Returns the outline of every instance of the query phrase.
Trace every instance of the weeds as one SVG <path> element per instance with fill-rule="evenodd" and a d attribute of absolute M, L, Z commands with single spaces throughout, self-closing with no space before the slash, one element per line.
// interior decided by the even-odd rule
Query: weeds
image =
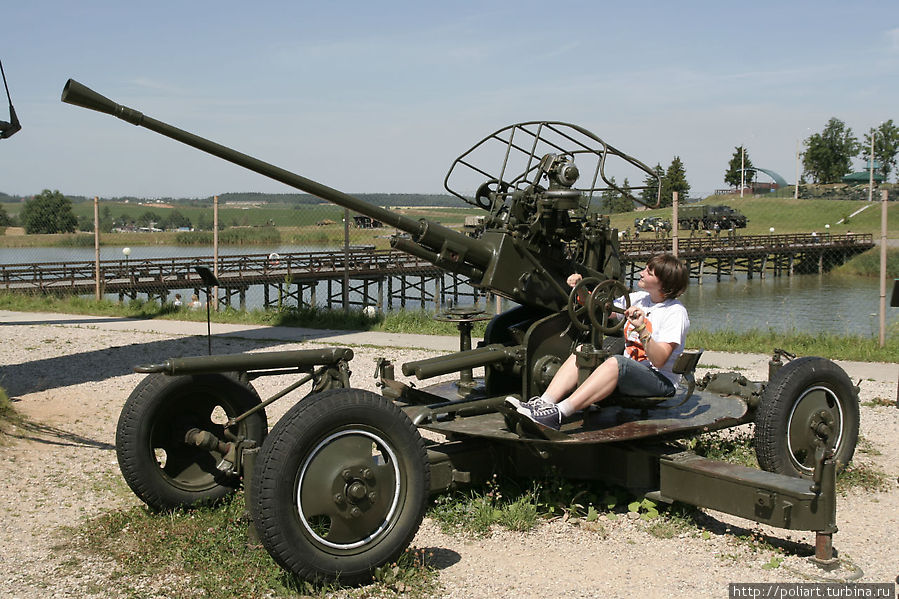
<path fill-rule="evenodd" d="M 866 407 L 895 407 L 897 403 L 893 400 L 880 397 L 875 397 L 870 400 L 862 402 L 860 405 Z"/>
<path fill-rule="evenodd" d="M 662 511 L 660 515 L 651 522 L 647 530 L 650 534 L 656 537 L 665 539 L 674 538 L 685 534 L 696 533 L 698 529 L 698 525 L 695 519 L 697 508 L 681 504 L 675 504 Z M 702 533 L 709 536 L 704 538 L 710 538 L 709 531 L 702 531 Z"/>
<path fill-rule="evenodd" d="M 715 431 L 686 439 L 682 443 L 685 448 L 703 457 L 714 460 L 757 468 L 758 464 L 755 454 L 752 435 L 748 431 L 734 429 L 727 431 Z"/>
<path fill-rule="evenodd" d="M 295 578 L 281 569 L 260 546 L 248 544 L 248 520 L 244 516 L 243 494 L 238 493 L 230 500 L 214 508 L 158 513 L 139 508 L 110 513 L 91 520 L 77 531 L 76 544 L 87 552 L 113 558 L 118 568 L 111 575 L 119 588 L 129 595 L 203 596 L 212 599 L 225 599 L 233 597 L 286 597 L 303 596 L 328 597 L 338 590 L 348 590 L 351 596 L 391 596 L 401 593 L 405 596 L 429 595 L 436 588 L 436 575 L 428 563 L 424 551 L 410 548 L 394 563 L 378 569 L 371 585 L 357 589 L 343 589 L 335 584 L 315 584 Z M 89 559 L 70 564 L 72 569 L 93 567 Z"/>
<path fill-rule="evenodd" d="M 662 538 L 670 538 L 696 527 L 693 517 L 695 508 L 678 504 L 673 506 L 659 505 L 647 498 L 636 498 L 626 490 L 593 482 L 576 481 L 555 477 L 530 482 L 525 487 L 514 480 L 494 478 L 484 486 L 465 493 L 458 492 L 437 497 L 429 513 L 445 533 L 482 537 L 489 534 L 493 526 L 518 531 L 529 531 L 541 520 L 562 518 L 587 530 L 605 536 L 607 532 L 604 521 L 614 522 L 627 513 L 640 514 L 633 517 L 649 522 L 647 532 Z"/>
<path fill-rule="evenodd" d="M 889 486 L 886 474 L 876 466 L 869 464 L 855 462 L 847 466 L 837 475 L 836 484 L 837 491 L 844 495 L 852 488 L 860 487 L 868 492 L 884 492 L 889 490 Z"/>
<path fill-rule="evenodd" d="M 23 417 L 16 411 L 11 402 L 6 391 L 0 386 L 0 433 L 5 433 L 9 424 L 18 425 L 23 421 Z"/>

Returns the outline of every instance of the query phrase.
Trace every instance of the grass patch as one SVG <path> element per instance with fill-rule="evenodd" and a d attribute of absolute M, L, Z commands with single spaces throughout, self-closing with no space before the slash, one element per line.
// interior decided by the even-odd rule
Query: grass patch
<path fill-rule="evenodd" d="M 890 486 L 888 483 L 886 474 L 874 465 L 856 462 L 850 464 L 837 475 L 836 486 L 838 493 L 845 494 L 851 489 L 859 487 L 868 492 L 884 492 L 889 490 Z"/>
<path fill-rule="evenodd" d="M 813 355 L 827 358 L 858 361 L 895 362 L 899 361 L 899 330 L 899 326 L 894 326 L 887 336 L 885 347 L 881 348 L 877 337 L 869 336 L 837 335 L 825 332 L 810 333 L 801 331 L 750 330 L 744 332 L 691 330 L 688 334 L 687 347 L 702 347 L 709 350 L 756 353 L 770 353 L 774 347 L 782 348 L 797 355 L 804 356 Z"/>
<path fill-rule="evenodd" d="M 845 275 L 871 277 L 878 277 L 880 273 L 880 248 L 876 247 L 861 254 L 855 256 L 842 265 L 835 268 L 832 272 L 836 274 Z M 893 248 L 887 248 L 887 278 L 892 279 L 899 278 L 899 249 Z"/>
<path fill-rule="evenodd" d="M 870 400 L 862 402 L 860 405 L 867 407 L 896 407 L 896 400 L 879 397 L 875 397 Z"/>
<path fill-rule="evenodd" d="M 495 477 L 485 485 L 436 497 L 428 515 L 437 522 L 445 533 L 476 537 L 488 536 L 494 526 L 516 531 L 529 531 L 541 521 L 562 518 L 589 531 L 605 536 L 607 532 L 602 520 L 614 521 L 631 512 L 633 517 L 647 522 L 647 533 L 663 538 L 672 538 L 697 527 L 694 517 L 697 508 L 680 504 L 661 506 L 646 498 L 636 498 L 627 490 L 594 481 L 575 481 L 556 477 L 533 481 L 524 481 Z"/>
<path fill-rule="evenodd" d="M 281 243 L 282 237 L 278 229 L 272 226 L 265 227 L 239 228 L 227 228 L 219 232 L 219 243 L 226 245 L 277 245 Z M 213 246 L 214 231 L 178 232 L 175 237 L 175 243 L 182 246 Z"/>
<path fill-rule="evenodd" d="M 717 351 L 768 353 L 776 346 L 799 355 L 815 355 L 832 359 L 887 362 L 899 362 L 899 326 L 888 334 L 885 348 L 879 348 L 878 338 L 820 333 L 765 331 L 757 330 L 745 332 L 723 331 L 689 331 L 687 345 Z M 241 311 L 233 308 L 224 308 L 212 314 L 213 322 L 224 323 L 306 327 L 319 329 L 364 330 L 458 336 L 458 329 L 451 323 L 434 321 L 432 312 L 420 310 L 407 310 L 369 317 L 358 310 L 330 310 L 319 307 L 283 307 L 282 309 Z M 193 321 L 205 321 L 205 310 L 177 309 L 171 305 L 140 299 L 120 303 L 108 300 L 98 301 L 75 296 L 34 295 L 0 292 L 0 309 L 27 312 L 53 312 L 153 319 L 158 318 Z M 483 336 L 487 322 L 474 323 L 473 337 Z"/>
<path fill-rule="evenodd" d="M 752 435 L 746 431 L 733 429 L 728 431 L 714 431 L 696 436 L 682 441 L 685 448 L 703 457 L 713 460 L 756 468 L 759 467 L 755 454 Z"/>
<path fill-rule="evenodd" d="M 12 404 L 5 389 L 0 386 L 0 433 L 5 433 L 10 425 L 17 425 L 22 423 L 24 419 L 15 409 Z"/>
<path fill-rule="evenodd" d="M 435 498 L 429 514 L 441 527 L 444 532 L 451 534 L 461 534 L 478 537 L 487 536 L 493 526 L 500 526 L 509 530 L 522 531 L 531 530 L 537 523 L 540 515 L 539 486 L 533 483 L 527 487 L 521 487 L 513 479 L 499 478 L 495 475 L 486 485 L 463 492 L 459 491 L 452 493 L 440 495 Z"/>
<path fill-rule="evenodd" d="M 655 537 L 667 539 L 678 537 L 687 534 L 699 533 L 699 525 L 696 520 L 697 508 L 682 504 L 674 504 L 667 509 L 661 512 L 659 517 L 653 520 L 647 528 L 647 532 Z"/>
<path fill-rule="evenodd" d="M 155 513 L 141 507 L 107 514 L 91 520 L 77 531 L 75 542 L 79 549 L 95 555 L 112 558 L 119 568 L 111 575 L 124 594 L 136 596 L 202 596 L 211 599 L 228 599 L 232 597 L 293 597 L 297 596 L 328 597 L 340 590 L 343 596 L 359 597 L 404 595 L 412 597 L 429 595 L 436 590 L 437 578 L 423 551 L 410 548 L 395 562 L 377 570 L 373 583 L 364 587 L 346 589 L 334 584 L 314 584 L 297 579 L 281 569 L 261 547 L 248 545 L 248 523 L 244 516 L 243 494 L 238 493 L 229 501 L 217 507 L 167 513 Z M 97 567 L 87 560 L 71 564 L 72 568 Z"/>

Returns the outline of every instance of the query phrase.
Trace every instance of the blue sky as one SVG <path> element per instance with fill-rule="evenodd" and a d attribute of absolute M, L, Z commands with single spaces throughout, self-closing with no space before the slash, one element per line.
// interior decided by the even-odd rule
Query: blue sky
<path fill-rule="evenodd" d="M 844 120 L 858 136 L 887 118 L 899 119 L 899 2 L 639 2 L 451 2 L 168 2 L 32 2 L 4 6 L 0 54 L 23 131 L 0 143 L 0 192 L 31 195 L 47 188 L 88 196 L 197 197 L 232 191 L 288 192 L 292 189 L 110 117 L 61 103 L 58 98 L 69 76 L 122 104 L 347 192 L 439 193 L 452 160 L 485 135 L 514 122 L 540 118 L 576 123 L 646 163 L 668 165 L 676 154 L 682 158 L 694 193 L 708 193 L 723 186 L 723 174 L 734 147 L 744 142 L 754 163 L 794 181 L 796 141 L 822 129 L 832 115 Z"/>

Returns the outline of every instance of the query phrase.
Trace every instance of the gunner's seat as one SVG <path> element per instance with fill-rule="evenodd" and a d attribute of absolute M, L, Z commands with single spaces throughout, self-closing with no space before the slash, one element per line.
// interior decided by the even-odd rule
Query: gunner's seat
<path fill-rule="evenodd" d="M 604 406 L 614 405 L 628 408 L 675 407 L 680 405 L 691 396 L 695 388 L 695 369 L 704 350 L 700 349 L 685 349 L 676 360 L 671 370 L 676 374 L 680 374 L 686 383 L 686 390 L 676 392 L 674 396 L 664 397 L 636 397 L 623 394 L 616 391 L 602 401 L 591 406 L 600 409 Z M 662 406 L 658 405 L 670 400 L 674 400 L 670 406 Z"/>

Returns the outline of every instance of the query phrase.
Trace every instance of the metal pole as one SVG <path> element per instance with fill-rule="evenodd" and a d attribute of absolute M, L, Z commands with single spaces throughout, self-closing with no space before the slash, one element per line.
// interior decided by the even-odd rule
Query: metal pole
<path fill-rule="evenodd" d="M 672 198 L 672 221 L 673 219 L 672 227 L 673 231 L 672 242 L 672 253 L 676 258 L 678 255 L 678 240 L 679 242 L 678 233 L 679 229 L 678 224 L 678 192 L 674 191 Z"/>
<path fill-rule="evenodd" d="M 344 313 L 349 311 L 349 249 L 349 211 L 346 207 L 344 210 L 344 269 L 343 276 L 342 299 Z"/>
<path fill-rule="evenodd" d="M 876 134 L 876 130 L 872 130 L 871 139 L 870 161 L 869 164 L 869 181 L 868 200 L 870 203 L 873 199 L 873 175 L 874 153 L 874 139 Z"/>
<path fill-rule="evenodd" d="M 798 190 L 800 178 L 800 141 L 801 140 L 797 139 L 796 150 L 796 174 L 794 192 L 794 199 L 798 201 Z"/>
<path fill-rule="evenodd" d="M 885 345 L 886 313 L 886 283 L 887 261 L 887 190 L 881 190 L 881 229 L 880 252 L 880 295 L 879 336 L 879 344 L 882 349 Z"/>
<path fill-rule="evenodd" d="M 745 145 L 741 145 L 741 184 L 740 197 L 743 198 L 745 185 Z"/>
<path fill-rule="evenodd" d="M 100 266 L 99 235 L 99 210 L 98 206 L 99 198 L 95 196 L 94 201 L 94 238 L 95 260 L 95 297 L 96 301 L 100 301 L 102 296 L 101 291 Z"/>
<path fill-rule="evenodd" d="M 218 279 L 219 273 L 219 240 L 218 236 L 219 228 L 219 220 L 218 197 L 216 194 L 213 199 L 214 200 L 213 211 L 213 259 L 214 257 L 213 272 L 214 276 Z M 214 308 L 217 312 L 219 308 L 218 301 L 219 291 L 216 285 L 212 290 L 215 304 Z M 207 304 L 213 299 L 208 297 Z M 211 348 L 210 353 L 211 356 Z"/>

